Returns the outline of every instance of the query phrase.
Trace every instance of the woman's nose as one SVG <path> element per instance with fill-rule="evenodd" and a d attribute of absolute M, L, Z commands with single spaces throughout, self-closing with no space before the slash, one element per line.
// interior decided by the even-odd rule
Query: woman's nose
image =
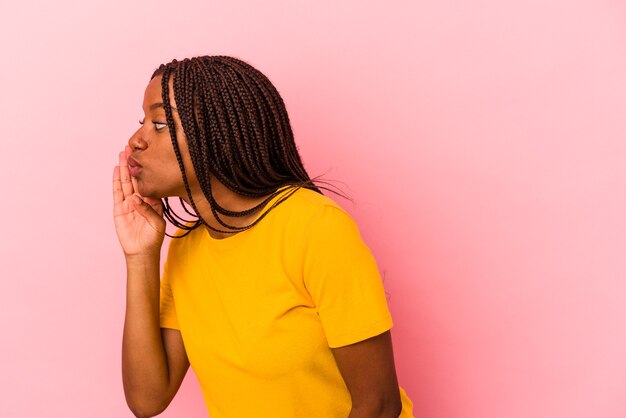
<path fill-rule="evenodd" d="M 133 151 L 133 152 L 139 150 L 144 150 L 147 146 L 147 145 L 146 141 L 142 138 L 141 129 L 138 129 L 131 137 L 128 142 L 128 144 Z"/>

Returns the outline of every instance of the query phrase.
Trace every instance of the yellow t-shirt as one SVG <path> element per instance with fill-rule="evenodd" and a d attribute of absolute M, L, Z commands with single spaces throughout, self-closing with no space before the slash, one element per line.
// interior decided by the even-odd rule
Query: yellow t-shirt
<path fill-rule="evenodd" d="M 358 342 L 385 332 L 393 326 L 375 259 L 361 238 L 357 225 L 341 207 L 329 198 L 309 189 L 286 187 L 265 208 L 289 193 L 288 198 L 273 209 L 254 227 L 223 239 L 213 239 L 204 227 L 197 228 L 185 237 L 171 240 L 161 283 L 160 327 L 180 330 L 191 365 L 199 381 L 211 418 L 346 418 L 351 408 L 351 398 L 330 349 Z M 412 403 L 401 388 L 403 408 L 402 418 L 412 417 Z"/>

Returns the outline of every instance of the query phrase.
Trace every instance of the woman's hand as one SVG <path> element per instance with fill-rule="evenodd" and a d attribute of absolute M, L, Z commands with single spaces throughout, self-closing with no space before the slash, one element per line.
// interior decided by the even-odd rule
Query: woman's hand
<path fill-rule="evenodd" d="M 130 147 L 126 146 L 125 150 L 119 153 L 119 165 L 114 167 L 113 179 L 114 221 L 117 235 L 126 257 L 159 255 L 164 238 L 166 222 L 163 218 L 163 208 L 160 199 L 139 196 L 136 180 L 130 176 L 127 159 L 132 152 Z"/>

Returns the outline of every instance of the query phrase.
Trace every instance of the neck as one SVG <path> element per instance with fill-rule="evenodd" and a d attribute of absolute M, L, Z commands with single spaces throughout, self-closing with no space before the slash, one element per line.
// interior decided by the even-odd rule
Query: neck
<path fill-rule="evenodd" d="M 250 209 L 265 200 L 269 195 L 256 198 L 252 198 L 240 195 L 229 189 L 215 178 L 211 177 L 211 187 L 214 200 L 223 208 L 235 212 L 239 212 Z M 199 215 L 207 224 L 216 229 L 227 231 L 228 228 L 220 224 L 212 213 L 210 204 L 197 182 L 194 186 L 190 186 L 192 197 Z M 230 226 L 239 227 L 244 227 L 251 223 L 258 217 L 259 211 L 256 211 L 244 217 L 233 217 L 219 214 L 220 220 Z M 220 239 L 227 238 L 234 235 L 233 233 L 226 233 L 214 231 L 204 225 L 202 227 L 206 228 L 210 236 L 216 239 Z M 182 199 L 191 207 L 190 199 L 185 194 Z"/>

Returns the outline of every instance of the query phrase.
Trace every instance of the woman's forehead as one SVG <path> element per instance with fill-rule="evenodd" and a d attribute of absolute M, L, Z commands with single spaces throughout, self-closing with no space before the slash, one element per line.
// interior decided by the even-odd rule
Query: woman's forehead
<path fill-rule="evenodd" d="M 145 91 L 144 96 L 144 107 L 148 109 L 158 107 L 157 104 L 162 104 L 162 74 L 153 78 L 148 84 Z M 169 89 L 170 95 L 169 93 L 170 107 L 176 108 L 176 104 L 173 91 L 173 80 L 171 76 L 168 81 Z"/>
<path fill-rule="evenodd" d="M 144 96 L 144 104 L 150 105 L 156 100 L 161 101 L 162 93 L 161 82 L 162 76 L 157 76 L 152 79 L 148 84 L 145 91 Z"/>

